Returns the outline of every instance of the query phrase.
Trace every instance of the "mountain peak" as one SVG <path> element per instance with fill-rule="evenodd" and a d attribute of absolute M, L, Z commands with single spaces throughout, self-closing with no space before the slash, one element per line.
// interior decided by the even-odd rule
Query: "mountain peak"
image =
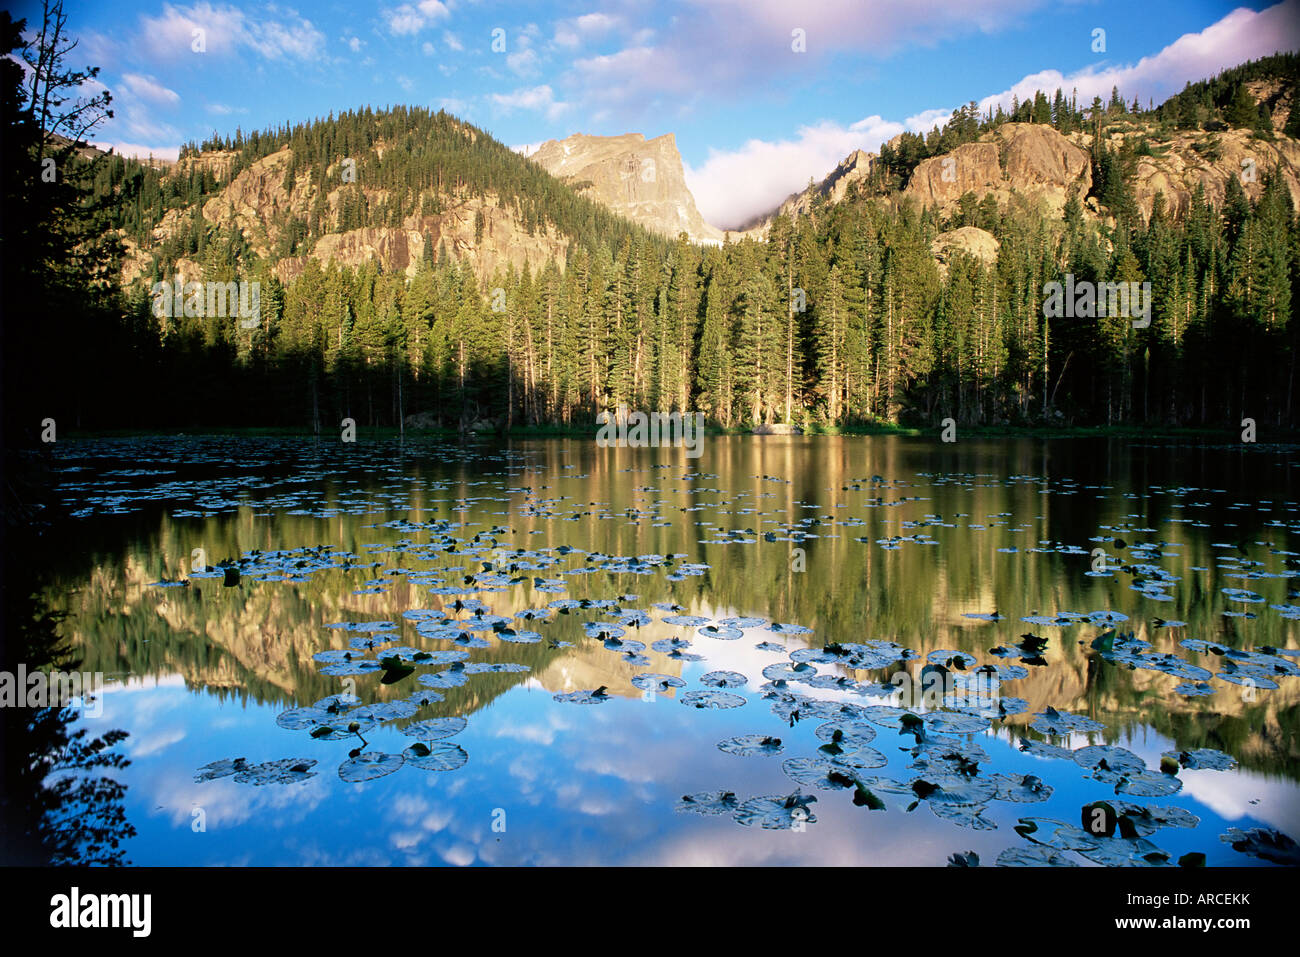
<path fill-rule="evenodd" d="M 541 144 L 529 157 L 552 174 L 603 203 L 614 211 L 662 235 L 673 238 L 685 231 L 694 242 L 720 243 L 724 235 L 704 221 L 686 184 L 683 164 L 672 132 L 648 139 L 641 133 L 629 133 L 613 136 L 597 136 L 580 133 Z"/>

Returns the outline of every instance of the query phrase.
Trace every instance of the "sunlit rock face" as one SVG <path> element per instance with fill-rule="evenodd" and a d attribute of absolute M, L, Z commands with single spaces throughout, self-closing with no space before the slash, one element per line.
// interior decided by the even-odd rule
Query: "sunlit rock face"
<path fill-rule="evenodd" d="M 695 242 L 722 242 L 723 233 L 704 221 L 686 184 L 682 161 L 672 133 L 648 140 L 640 133 L 608 137 L 575 134 L 563 140 L 544 142 L 530 157 L 549 172 L 604 204 L 614 211 L 663 235 L 674 239 L 684 231 Z"/>
<path fill-rule="evenodd" d="M 988 266 L 996 263 L 1000 244 L 992 234 L 977 227 L 965 226 L 941 233 L 934 240 L 931 247 L 938 263 L 941 275 L 946 275 L 947 266 L 954 256 L 960 253 L 969 254 Z"/>
<path fill-rule="evenodd" d="M 448 189 L 438 194 L 439 212 L 430 215 L 415 211 L 402 218 L 401 225 L 325 232 L 304 254 L 282 255 L 282 240 L 291 222 L 306 221 L 315 207 L 323 208 L 329 221 L 337 219 L 345 190 L 337 186 L 323 193 L 309 169 L 287 175 L 294 154 L 288 147 L 257 160 L 231 178 L 232 153 L 215 153 L 182 160 L 173 176 L 188 176 L 190 169 L 206 169 L 222 185 L 218 194 L 204 202 L 199 212 L 204 222 L 222 230 L 240 233 L 255 254 L 272 261 L 276 277 L 287 284 L 300 276 L 310 258 L 322 265 L 358 266 L 373 262 L 384 271 L 401 271 L 412 276 L 419 267 L 425 246 L 471 268 L 480 279 L 488 279 L 500 269 L 539 269 L 550 260 L 565 265 L 570 239 L 549 226 L 528 230 L 513 205 L 490 191 L 481 197 Z M 153 258 L 162 244 L 190 229 L 193 209 L 186 207 L 167 210 L 144 247 L 127 238 L 121 278 L 126 285 L 150 273 Z M 199 263 L 181 258 L 175 267 L 189 280 L 205 276 Z M 369 204 L 380 205 L 388 198 L 388 191 L 362 185 L 361 190 Z"/>
<path fill-rule="evenodd" d="M 1043 197 L 1051 208 L 1061 209 L 1071 195 L 1083 198 L 1091 187 L 1091 171 L 1087 152 L 1051 127 L 1033 124 L 1007 123 L 980 141 L 961 145 L 949 153 L 927 159 L 918 164 L 902 194 L 926 206 L 937 206 L 945 210 L 969 191 L 979 197 L 991 193 L 1003 200 L 1013 191 Z"/>

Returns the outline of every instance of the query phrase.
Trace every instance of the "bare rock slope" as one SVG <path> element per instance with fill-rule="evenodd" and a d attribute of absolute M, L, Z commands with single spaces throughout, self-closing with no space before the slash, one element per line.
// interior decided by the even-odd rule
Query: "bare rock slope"
<path fill-rule="evenodd" d="M 574 134 L 563 140 L 546 141 L 529 157 L 553 175 L 622 215 L 672 239 L 684 231 L 695 242 L 716 243 L 723 241 L 723 233 L 704 221 L 686 184 L 683 165 L 672 133 L 648 140 L 640 133 L 608 137 Z"/>
<path fill-rule="evenodd" d="M 282 282 L 295 280 L 311 257 L 323 265 L 336 264 L 354 267 L 373 260 L 384 268 L 413 274 L 418 267 L 426 237 L 434 250 L 445 249 L 450 257 L 471 267 L 480 279 L 488 279 L 499 269 L 539 269 L 550 259 L 564 266 L 570 241 L 550 227 L 529 231 L 517 216 L 513 207 L 492 193 L 482 196 L 445 194 L 442 211 L 433 215 L 408 214 L 399 227 L 367 227 L 322 235 L 307 255 L 286 256 L 275 261 L 274 271 Z M 257 256 L 271 258 L 290 221 L 307 219 L 319 190 L 309 171 L 302 171 L 288 184 L 284 175 L 293 155 L 288 147 L 258 160 L 230 179 L 228 154 L 207 158 L 222 189 L 201 207 L 204 221 L 221 229 L 238 230 Z M 141 248 L 127 241 L 122 280 L 127 284 L 150 271 L 153 247 Z M 170 209 L 152 232 L 153 244 L 159 244 L 187 229 L 188 210 Z M 198 264 L 183 260 L 176 264 L 188 280 L 201 278 L 203 271 Z M 342 190 L 335 188 L 324 196 L 331 217 L 337 214 Z M 387 190 L 364 189 L 367 200 L 375 205 L 387 198 Z M 484 224 L 481 238 L 476 237 L 476 220 Z"/>
<path fill-rule="evenodd" d="M 1092 184 L 1088 152 L 1049 126 L 1008 122 L 977 142 L 963 144 L 949 153 L 927 159 L 918 164 L 903 193 L 904 198 L 912 198 L 927 206 L 938 206 L 946 211 L 968 191 L 980 196 L 992 193 L 1002 202 L 1015 190 L 1043 197 L 1051 208 L 1061 210 L 1071 195 L 1084 197 Z"/>

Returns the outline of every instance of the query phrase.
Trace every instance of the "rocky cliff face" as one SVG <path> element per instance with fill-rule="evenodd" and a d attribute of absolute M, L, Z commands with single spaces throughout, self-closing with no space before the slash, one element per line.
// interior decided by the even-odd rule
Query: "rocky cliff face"
<path fill-rule="evenodd" d="M 491 194 L 484 196 L 441 196 L 443 211 L 436 215 L 409 214 L 399 227 L 357 229 L 321 236 L 306 254 L 281 258 L 274 267 L 278 278 L 287 283 L 301 273 L 308 259 L 354 267 L 375 260 L 385 269 L 415 273 L 427 236 L 435 252 L 442 246 L 453 259 L 470 265 L 480 279 L 488 279 L 500 267 L 540 269 L 551 258 L 564 267 L 570 240 L 551 229 L 528 232 L 510 206 Z M 238 229 L 258 257 L 272 257 L 290 220 L 307 218 L 319 191 L 308 170 L 300 171 L 288 186 L 284 177 L 293 154 L 287 147 L 252 164 L 231 179 L 233 154 L 218 153 L 181 161 L 181 175 L 187 172 L 186 164 L 203 163 L 224 187 L 201 207 L 204 220 L 221 228 Z M 153 246 L 139 247 L 128 241 L 122 280 L 128 284 L 149 270 Z M 152 233 L 153 243 L 160 243 L 186 229 L 189 210 L 169 210 Z M 199 265 L 184 259 L 176 264 L 187 278 L 201 278 Z M 336 188 L 325 196 L 331 215 L 338 213 L 342 191 Z M 365 189 L 366 198 L 373 206 L 388 198 L 385 190 Z M 476 241 L 476 220 L 481 212 L 484 226 L 482 241 Z"/>
<path fill-rule="evenodd" d="M 720 243 L 724 233 L 704 221 L 686 184 L 682 162 L 671 133 L 647 141 L 641 133 L 607 137 L 575 134 L 563 140 L 546 142 L 529 156 L 550 173 L 604 204 L 614 211 L 662 235 L 673 238 L 685 231 L 695 242 Z"/>
<path fill-rule="evenodd" d="M 1247 130 L 1233 129 L 1215 133 L 1191 132 L 1173 134 L 1168 141 L 1157 142 L 1152 149 L 1153 155 L 1139 155 L 1133 185 L 1134 195 L 1144 217 L 1149 218 L 1157 192 L 1163 194 L 1167 211 L 1179 218 L 1187 211 L 1196 186 L 1203 187 L 1207 202 L 1222 208 L 1229 178 L 1238 177 L 1246 194 L 1253 200 L 1261 195 L 1266 171 L 1277 169 L 1290 191 L 1294 203 L 1300 206 L 1300 143 L 1278 133 L 1272 141 L 1256 138 Z M 1111 135 L 1106 141 L 1117 149 L 1124 139 L 1142 135 L 1133 131 Z M 1076 133 L 1075 137 L 1082 145 L 1091 146 L 1091 136 Z"/>
<path fill-rule="evenodd" d="M 1042 197 L 1051 209 L 1061 210 L 1072 194 L 1082 199 L 1091 187 L 1091 171 L 1088 152 L 1049 126 L 1008 122 L 985 136 L 980 141 L 961 145 L 949 153 L 927 159 L 917 165 L 902 196 L 947 211 L 966 193 L 972 191 L 978 198 L 992 192 L 1002 203 L 1014 191 Z"/>
<path fill-rule="evenodd" d="M 950 213 L 967 191 L 979 199 L 991 194 L 1002 204 L 1014 193 L 1042 199 L 1048 209 L 1058 214 L 1072 195 L 1083 201 L 1092 187 L 1091 161 L 1092 135 L 1081 131 L 1066 136 L 1043 124 L 1007 123 L 973 142 L 920 162 L 899 197 Z M 1163 194 L 1167 211 L 1177 219 L 1187 212 L 1196 187 L 1203 187 L 1207 201 L 1221 208 L 1229 179 L 1238 177 L 1251 200 L 1260 196 L 1266 171 L 1277 170 L 1300 207 L 1300 143 L 1277 132 L 1271 141 L 1255 137 L 1247 130 L 1177 132 L 1162 138 L 1152 128 L 1137 124 L 1106 134 L 1107 147 L 1118 150 L 1126 140 L 1145 141 L 1149 152 L 1138 154 L 1131 188 L 1143 217 L 1149 218 L 1157 194 Z M 856 150 L 819 184 L 787 199 L 777 210 L 753 223 L 744 235 L 764 236 L 773 216 L 780 214 L 794 218 L 809 213 L 819 197 L 836 204 L 855 185 L 869 178 L 877 156 Z M 1291 88 L 1260 82 L 1251 92 L 1272 111 L 1276 130 L 1282 127 L 1291 104 Z M 971 251 L 983 258 L 989 245 L 964 234 L 954 245 L 975 242 Z M 1095 217 L 1103 212 L 1089 199 L 1084 211 Z"/>
<path fill-rule="evenodd" d="M 309 259 L 352 266 L 375 260 L 388 270 L 416 271 L 426 239 L 486 280 L 500 267 L 538 269 L 550 259 L 565 264 L 571 239 L 551 229 L 528 231 L 516 214 L 514 205 L 493 194 L 482 196 L 442 194 L 438 215 L 409 214 L 397 227 L 359 229 L 324 235 L 308 250 L 278 260 L 274 269 L 284 282 L 296 278 Z M 882 198 L 885 203 L 909 200 L 950 213 L 964 194 L 1007 202 L 1013 193 L 1037 198 L 1058 215 L 1071 196 L 1084 200 L 1092 186 L 1090 132 L 1063 134 L 1042 124 L 1007 123 L 971 142 L 917 164 L 903 192 Z M 1184 215 L 1198 186 L 1211 204 L 1222 207 L 1228 182 L 1236 176 L 1252 200 L 1260 195 L 1267 172 L 1276 169 L 1300 207 L 1300 143 L 1279 133 L 1265 140 L 1243 129 L 1162 133 L 1149 123 L 1113 123 L 1105 135 L 1109 148 L 1138 147 L 1132 186 L 1140 212 L 1149 218 L 1157 195 L 1163 195 L 1167 210 L 1176 218 Z M 682 162 L 671 134 L 648 140 L 640 134 L 605 137 L 578 134 L 542 145 L 530 158 L 552 174 L 622 215 L 672 239 L 684 232 L 696 243 L 721 243 L 725 234 L 704 221 L 686 184 Z M 221 190 L 201 207 L 202 219 L 221 228 L 238 230 L 257 255 L 276 260 L 290 222 L 307 219 L 321 190 L 308 169 L 286 179 L 293 153 L 286 147 L 234 175 L 235 153 L 209 152 L 174 163 L 173 175 L 186 176 L 199 167 L 213 176 Z M 779 208 L 730 233 L 732 239 L 764 239 L 775 215 L 797 218 L 811 213 L 818 202 L 839 203 L 874 174 L 877 155 L 856 149 L 819 183 L 787 198 Z M 122 279 L 129 283 L 148 272 L 156 245 L 188 230 L 190 210 L 169 210 L 142 247 L 128 240 Z M 1252 81 L 1248 89 L 1269 110 L 1276 131 L 1284 125 L 1295 91 L 1282 81 Z M 959 246 L 987 259 L 991 247 L 983 238 L 962 232 L 941 247 Z M 339 213 L 344 193 L 335 187 L 322 198 L 330 216 Z M 363 190 L 373 207 L 389 199 L 384 189 Z M 202 278 L 198 263 L 180 262 L 184 275 Z M 1099 219 L 1106 212 L 1088 199 L 1084 213 Z"/>

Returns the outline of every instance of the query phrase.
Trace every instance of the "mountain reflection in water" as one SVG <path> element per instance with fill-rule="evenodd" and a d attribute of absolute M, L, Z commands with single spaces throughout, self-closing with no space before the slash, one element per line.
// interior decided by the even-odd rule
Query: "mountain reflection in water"
<path fill-rule="evenodd" d="M 551 439 L 463 447 L 432 441 L 334 443 L 295 439 L 209 438 L 59 442 L 60 492 L 79 514 L 48 593 L 87 670 L 108 675 L 103 724 L 129 730 L 126 806 L 137 833 L 124 845 L 135 864 L 799 863 L 944 865 L 951 854 L 975 849 L 984 865 L 1051 846 L 1076 863 L 1168 863 L 1198 851 L 1212 864 L 1261 864 L 1219 837 L 1231 828 L 1300 833 L 1296 615 L 1289 579 L 1299 554 L 1292 449 L 1135 443 L 1128 440 L 990 441 L 892 437 L 707 436 L 699 460 L 674 449 L 597 448 L 591 440 Z M 1140 838 L 1079 850 L 1056 826 L 1015 827 L 1030 816 L 1078 829 L 1082 807 L 1104 799 L 1139 824 Z M 442 739 L 403 733 L 422 722 L 461 716 L 466 728 Z M 919 689 L 942 687 L 980 690 L 937 714 Z M 1100 769 L 1077 750 L 1093 744 L 1125 749 Z M 714 795 L 722 813 L 678 810 L 685 796 Z M 739 736 L 780 739 L 780 747 L 718 747 Z M 1048 708 L 1103 730 L 1064 732 Z M 861 740 L 823 728 L 831 721 L 862 722 Z M 1142 840 L 1166 856 L 1121 861 Z M 334 711 L 277 717 L 330 699 Z"/>

